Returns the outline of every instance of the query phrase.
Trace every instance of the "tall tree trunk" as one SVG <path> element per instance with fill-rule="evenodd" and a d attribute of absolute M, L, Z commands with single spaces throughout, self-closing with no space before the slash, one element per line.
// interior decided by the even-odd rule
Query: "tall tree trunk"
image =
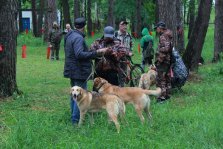
<path fill-rule="evenodd" d="M 19 15 L 19 32 L 22 33 L 23 31 L 22 17 L 22 9 L 21 11 L 22 7 L 21 5 L 22 1 L 20 0 L 18 1 Z"/>
<path fill-rule="evenodd" d="M 177 28 L 176 11 L 176 0 L 158 0 L 159 12 L 159 19 L 160 21 L 164 21 L 166 23 L 167 29 L 168 27 L 171 31 L 172 29 L 173 35 L 173 42 L 175 47 L 177 44 Z"/>
<path fill-rule="evenodd" d="M 113 16 L 114 12 L 114 6 L 115 0 L 109 0 L 108 12 L 107 25 L 112 26 L 114 27 L 115 23 L 114 14 Z"/>
<path fill-rule="evenodd" d="M 214 55 L 213 62 L 216 62 L 220 60 L 220 52 L 223 52 L 223 1 L 221 0 L 215 0 L 215 15 L 216 13 L 215 20 L 215 24 L 214 41 Z"/>
<path fill-rule="evenodd" d="M 75 19 L 81 16 L 80 13 L 80 4 L 79 0 L 74 0 L 74 19 Z"/>
<path fill-rule="evenodd" d="M 183 7 L 184 13 L 183 11 L 184 16 L 183 19 L 183 23 L 186 24 L 186 18 L 187 14 L 186 16 L 186 10 L 187 6 L 186 5 L 186 0 L 183 5 L 184 9 Z"/>
<path fill-rule="evenodd" d="M 101 25 L 100 24 L 99 17 L 99 13 L 98 4 L 99 3 L 95 2 L 95 29 L 93 30 L 98 30 L 99 32 Z"/>
<path fill-rule="evenodd" d="M 36 0 L 33 0 L 31 1 L 32 5 L 32 25 L 33 29 L 32 27 L 33 31 L 33 34 L 36 38 L 37 36 L 37 19 L 36 6 Z"/>
<path fill-rule="evenodd" d="M 92 25 L 91 12 L 91 0 L 87 0 L 87 28 L 88 34 L 90 37 L 92 30 Z"/>
<path fill-rule="evenodd" d="M 155 12 L 155 23 L 156 25 L 159 21 L 159 9 L 158 0 L 155 0 L 155 7 L 156 5 Z"/>
<path fill-rule="evenodd" d="M 142 22 L 141 14 L 142 4 L 142 0 L 136 0 L 136 21 L 137 19 L 136 24 L 136 29 L 137 37 L 140 38 L 141 36 Z"/>
<path fill-rule="evenodd" d="M 69 23 L 71 26 L 72 28 L 72 24 L 70 14 L 70 9 L 69 5 L 68 0 L 62 0 L 63 11 L 64 21 L 65 24 Z"/>
<path fill-rule="evenodd" d="M 17 33 L 16 35 L 17 30 L 16 25 L 17 21 L 16 21 L 18 10 L 18 5 L 17 0 L 0 0 L 1 5 L 0 6 L 0 19 L 1 17 L 0 26 L 0 44 L 3 45 L 3 51 L 0 51 L 0 98 L 2 98 L 10 96 L 15 92 L 17 91 L 16 74 L 16 39 Z"/>
<path fill-rule="evenodd" d="M 45 22 L 44 37 L 44 41 L 48 41 L 48 37 L 49 31 L 52 27 L 54 21 L 58 22 L 56 21 L 58 20 L 57 17 L 57 13 L 56 0 L 47 0 L 47 9 L 48 7 L 47 13 L 45 18 Z"/>
<path fill-rule="evenodd" d="M 87 18 L 87 2 L 88 4 L 87 0 L 84 0 L 84 17 Z"/>
<path fill-rule="evenodd" d="M 184 49 L 184 31 L 183 16 L 183 4 L 182 0 L 176 0 L 176 17 L 177 21 L 176 19 L 177 23 L 177 43 L 176 48 L 181 52 L 179 53 L 183 53 Z"/>
<path fill-rule="evenodd" d="M 195 0 L 190 0 L 189 5 L 189 11 L 188 9 L 189 15 L 189 26 L 188 35 L 188 39 L 189 39 L 194 25 L 195 17 Z"/>
<path fill-rule="evenodd" d="M 37 37 L 38 37 L 42 36 L 42 32 L 43 26 L 42 27 L 43 23 L 43 15 L 45 10 L 44 9 L 44 0 L 40 0 L 38 8 L 41 10 L 38 12 L 38 19 L 37 23 L 38 21 L 37 26 L 38 26 L 37 29 Z"/>
<path fill-rule="evenodd" d="M 188 69 L 192 71 L 197 71 L 198 69 L 198 63 L 201 56 L 203 45 L 207 31 L 209 23 L 210 15 L 212 4 L 212 0 L 203 0 L 201 1 L 200 2 L 198 11 L 198 15 L 196 18 L 194 26 L 185 52 L 183 56 L 183 59 Z"/>

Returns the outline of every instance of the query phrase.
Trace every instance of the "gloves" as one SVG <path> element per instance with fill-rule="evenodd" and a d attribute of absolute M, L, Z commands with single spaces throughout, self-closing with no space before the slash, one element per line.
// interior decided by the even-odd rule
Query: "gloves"
<path fill-rule="evenodd" d="M 109 49 L 107 48 L 102 48 L 100 49 L 99 49 L 96 51 L 98 56 L 99 54 L 101 56 L 105 54 L 105 52 Z"/>
<path fill-rule="evenodd" d="M 51 49 L 52 45 L 49 41 L 48 43 L 48 47 L 50 47 Z"/>

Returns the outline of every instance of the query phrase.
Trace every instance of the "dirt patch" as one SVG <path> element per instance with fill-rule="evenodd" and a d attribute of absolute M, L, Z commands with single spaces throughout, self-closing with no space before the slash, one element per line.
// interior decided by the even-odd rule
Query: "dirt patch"
<path fill-rule="evenodd" d="M 190 73 L 188 77 L 188 81 L 193 82 L 202 82 L 203 80 L 203 78 L 199 75 L 196 73 Z"/>
<path fill-rule="evenodd" d="M 37 111 L 50 112 L 52 112 L 52 110 L 50 110 L 44 107 L 34 106 L 32 106 L 31 109 Z"/>

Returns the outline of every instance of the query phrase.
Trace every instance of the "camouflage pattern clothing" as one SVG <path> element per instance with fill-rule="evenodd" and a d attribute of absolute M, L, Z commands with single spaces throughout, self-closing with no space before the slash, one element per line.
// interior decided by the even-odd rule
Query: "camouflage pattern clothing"
<path fill-rule="evenodd" d="M 133 45 L 132 40 L 132 36 L 128 33 L 124 33 L 126 34 L 121 33 L 121 31 L 116 31 L 115 33 L 115 37 L 121 41 L 121 45 L 127 48 L 125 49 L 128 49 L 128 53 L 130 51 L 132 51 Z M 119 73 L 120 86 L 123 87 L 124 87 L 125 77 L 126 76 L 122 73 Z M 127 65 L 123 63 L 120 66 L 125 73 L 127 74 Z M 123 56 L 122 61 L 126 61 L 126 57 L 124 57 Z"/>
<path fill-rule="evenodd" d="M 132 42 L 132 38 L 130 34 L 129 33 L 123 34 L 119 31 L 118 31 L 116 32 L 115 33 L 115 37 L 121 41 L 121 45 L 122 45 L 131 51 L 132 51 L 133 43 Z"/>
<path fill-rule="evenodd" d="M 94 77 L 101 77 L 105 79 L 110 83 L 114 85 L 119 85 L 120 82 L 119 79 L 118 75 L 120 71 L 120 64 L 119 62 L 121 58 L 127 54 L 124 47 L 122 47 L 120 41 L 118 40 L 113 40 L 108 43 L 109 42 L 105 42 L 104 38 L 102 38 L 97 40 L 91 45 L 90 50 L 97 50 L 103 48 L 109 48 L 111 49 L 107 51 L 104 56 L 95 60 L 95 69 L 96 73 Z"/>
<path fill-rule="evenodd" d="M 157 98 L 159 99 L 167 99 L 170 97 L 171 81 L 171 77 L 169 71 L 170 71 L 171 61 L 172 45 L 172 38 L 173 38 L 171 30 L 165 29 L 163 33 L 160 35 L 159 40 L 158 48 L 157 50 L 155 63 L 157 70 L 157 74 L 158 72 L 157 78 L 156 85 L 162 89 L 160 97 Z"/>
<path fill-rule="evenodd" d="M 52 45 L 51 50 L 51 59 L 53 60 L 55 57 L 56 55 L 56 59 L 59 60 L 59 52 L 60 44 L 62 36 L 63 33 L 57 28 L 53 28 L 51 31 L 50 29 L 48 42 Z"/>

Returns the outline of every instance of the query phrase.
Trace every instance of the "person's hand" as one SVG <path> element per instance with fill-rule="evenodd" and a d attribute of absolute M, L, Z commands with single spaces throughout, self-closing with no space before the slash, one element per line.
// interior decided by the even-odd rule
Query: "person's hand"
<path fill-rule="evenodd" d="M 51 49 L 52 45 L 49 41 L 48 46 L 49 47 L 50 47 Z"/>
<path fill-rule="evenodd" d="M 130 53 L 129 51 L 128 56 L 130 56 L 130 57 L 134 55 L 131 51 Z"/>
<path fill-rule="evenodd" d="M 98 55 L 104 55 L 105 53 L 108 49 L 109 48 L 103 48 L 99 49 L 96 51 Z"/>

